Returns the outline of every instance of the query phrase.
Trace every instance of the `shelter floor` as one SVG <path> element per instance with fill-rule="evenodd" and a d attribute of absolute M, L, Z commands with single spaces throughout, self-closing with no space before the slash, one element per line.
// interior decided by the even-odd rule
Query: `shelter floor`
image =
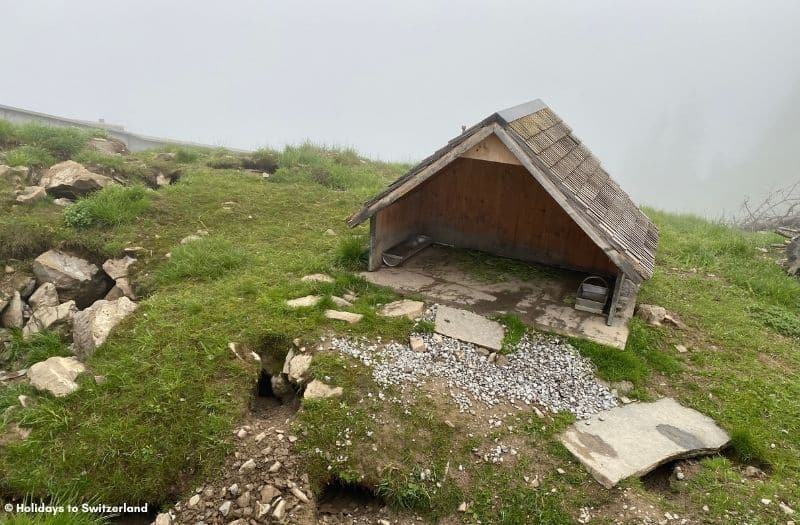
<path fill-rule="evenodd" d="M 629 334 L 628 322 L 633 313 L 636 298 L 631 298 L 625 309 L 616 316 L 611 327 L 606 324 L 607 316 L 575 310 L 573 306 L 577 289 L 585 274 L 496 257 L 484 254 L 434 245 L 413 256 L 398 267 L 383 266 L 376 271 L 360 273 L 362 277 L 374 284 L 391 288 L 401 293 L 416 294 L 442 304 L 461 307 L 485 315 L 497 313 L 514 313 L 528 324 L 540 330 L 587 339 L 613 347 L 624 348 Z"/>

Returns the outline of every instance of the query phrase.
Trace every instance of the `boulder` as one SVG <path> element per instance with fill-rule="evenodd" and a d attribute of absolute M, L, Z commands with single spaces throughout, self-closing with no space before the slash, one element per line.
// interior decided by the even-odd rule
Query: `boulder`
<path fill-rule="evenodd" d="M 36 309 L 26 324 L 22 331 L 23 338 L 27 340 L 34 334 L 46 329 L 53 329 L 59 326 L 65 325 L 70 323 L 78 311 L 74 301 L 71 300 L 59 305 L 53 306 L 42 306 Z"/>
<path fill-rule="evenodd" d="M 74 300 L 79 308 L 86 308 L 98 299 L 103 298 L 110 287 L 110 283 L 106 275 L 95 265 L 85 260 L 57 250 L 51 250 L 34 259 L 33 270 L 39 282 L 51 282 L 56 286 L 59 297 L 62 301 Z"/>
<path fill-rule="evenodd" d="M 105 297 L 104 300 L 115 300 L 121 297 L 126 297 L 132 300 L 136 300 L 136 296 L 127 278 L 120 278 L 116 280 L 115 284 Z"/>
<path fill-rule="evenodd" d="M 795 276 L 800 275 L 800 236 L 794 237 L 786 247 L 786 268 L 789 275 Z"/>
<path fill-rule="evenodd" d="M 11 277 L 0 285 L 0 299 L 10 300 L 15 291 L 19 292 L 22 299 L 25 300 L 30 297 L 36 288 L 36 279 L 28 275 L 21 272 L 15 272 Z"/>
<path fill-rule="evenodd" d="M 54 165 L 45 173 L 40 182 L 48 194 L 57 198 L 77 198 L 98 190 L 114 182 L 111 178 L 91 172 L 79 163 L 69 160 Z"/>
<path fill-rule="evenodd" d="M 22 328 L 24 322 L 23 311 L 23 302 L 19 292 L 16 290 L 0 316 L 0 324 L 6 328 Z"/>
<path fill-rule="evenodd" d="M 116 280 L 122 278 L 128 277 L 130 266 L 134 264 L 137 260 L 134 258 L 127 255 L 120 259 L 110 259 L 105 261 L 102 266 L 103 269 L 110 278 Z"/>
<path fill-rule="evenodd" d="M 304 393 L 304 399 L 322 399 L 334 397 L 340 397 L 343 393 L 342 387 L 333 387 L 315 379 L 308 384 Z"/>
<path fill-rule="evenodd" d="M 31 366 L 27 372 L 31 385 L 40 390 L 49 392 L 57 397 L 63 397 L 77 390 L 78 386 L 75 380 L 79 374 L 85 371 L 85 366 L 74 357 L 52 357 L 44 361 L 39 362 Z"/>
<path fill-rule="evenodd" d="M 16 198 L 16 202 L 25 204 L 43 200 L 47 198 L 47 194 L 44 188 L 40 186 L 27 186 L 18 194 Z"/>
<path fill-rule="evenodd" d="M 125 297 L 113 301 L 101 300 L 97 301 L 91 306 L 75 315 L 73 323 L 73 341 L 76 354 L 84 357 L 90 355 L 96 348 L 104 343 L 112 329 L 136 309 L 137 305 Z"/>
<path fill-rule="evenodd" d="M 681 321 L 679 317 L 675 314 L 658 305 L 641 304 L 636 307 L 636 314 L 652 326 L 659 326 L 670 325 L 684 330 L 687 326 Z"/>
<path fill-rule="evenodd" d="M 354 324 L 358 322 L 362 319 L 363 315 L 355 313 L 343 311 L 331 310 L 329 309 L 324 312 L 325 317 L 331 319 L 344 321 L 351 324 Z"/>
<path fill-rule="evenodd" d="M 399 317 L 404 316 L 412 320 L 420 317 L 423 315 L 425 306 L 423 302 L 419 301 L 406 300 L 404 299 L 386 304 L 379 310 L 378 314 L 385 317 Z"/>
<path fill-rule="evenodd" d="M 413 336 L 413 335 L 409 337 L 409 345 L 412 351 L 417 352 L 424 352 L 426 349 L 426 345 L 424 339 L 420 336 Z"/>
<path fill-rule="evenodd" d="M 56 287 L 53 283 L 47 282 L 43 284 L 30 296 L 28 301 L 35 312 L 39 308 L 48 306 L 50 307 L 59 305 L 59 299 Z"/>
<path fill-rule="evenodd" d="M 118 155 L 129 154 L 129 151 L 126 145 L 120 139 L 96 137 L 91 139 L 90 139 L 86 145 L 87 148 L 98 152 L 110 155 Z"/>
<path fill-rule="evenodd" d="M 312 359 L 312 356 L 307 354 L 301 354 L 293 357 L 289 365 L 288 377 L 291 382 L 299 384 L 300 383 L 304 383 L 307 379 L 308 373 Z"/>

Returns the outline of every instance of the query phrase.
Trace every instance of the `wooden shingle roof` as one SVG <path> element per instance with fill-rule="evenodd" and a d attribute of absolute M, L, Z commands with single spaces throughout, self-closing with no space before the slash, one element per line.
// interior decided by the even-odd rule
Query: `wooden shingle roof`
<path fill-rule="evenodd" d="M 610 176 L 591 152 L 573 133 L 571 128 L 539 99 L 498 112 L 461 134 L 389 186 L 348 219 L 350 225 L 355 226 L 407 193 L 471 147 L 493 133 L 498 137 L 575 221 L 628 277 L 640 282 L 651 277 L 653 272 L 658 235 L 657 228 Z"/>

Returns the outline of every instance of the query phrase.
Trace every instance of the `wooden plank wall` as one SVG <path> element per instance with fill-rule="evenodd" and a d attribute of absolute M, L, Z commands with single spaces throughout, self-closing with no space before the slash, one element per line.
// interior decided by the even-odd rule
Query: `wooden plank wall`
<path fill-rule="evenodd" d="M 619 270 L 522 166 L 467 158 L 459 158 L 413 191 L 377 214 L 376 247 L 381 251 L 397 243 L 412 233 L 423 233 L 431 236 L 437 242 L 567 268 L 614 277 Z"/>

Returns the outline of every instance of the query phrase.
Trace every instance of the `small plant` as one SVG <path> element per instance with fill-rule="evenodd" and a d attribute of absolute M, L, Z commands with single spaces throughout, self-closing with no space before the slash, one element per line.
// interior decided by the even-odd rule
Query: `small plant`
<path fill-rule="evenodd" d="M 11 166 L 24 166 L 41 168 L 50 166 L 56 163 L 56 159 L 45 149 L 41 147 L 29 145 L 24 145 L 7 152 L 4 155 L 5 163 Z"/>
<path fill-rule="evenodd" d="M 342 268 L 351 271 L 365 268 L 367 263 L 369 254 L 365 238 L 361 235 L 353 235 L 344 238 L 339 243 L 336 253 L 336 264 Z"/>
<path fill-rule="evenodd" d="M 242 159 L 239 157 L 225 151 L 218 151 L 206 161 L 206 165 L 215 169 L 238 169 L 242 167 Z"/>
<path fill-rule="evenodd" d="M 52 246 L 55 241 L 56 233 L 53 227 L 36 216 L 19 217 L 8 223 L 0 223 L 0 259 L 23 259 L 38 255 Z"/>
<path fill-rule="evenodd" d="M 765 308 L 753 307 L 749 310 L 752 317 L 756 319 L 766 326 L 787 337 L 800 338 L 800 317 L 784 308 L 779 306 L 770 306 Z"/>
<path fill-rule="evenodd" d="M 29 340 L 24 340 L 19 333 L 15 334 L 12 339 L 6 350 L 2 355 L 0 360 L 4 365 L 13 364 L 17 367 L 26 367 L 53 356 L 69 356 L 70 352 L 62 340 L 56 333 L 49 331 L 43 331 L 33 335 Z"/>
<path fill-rule="evenodd" d="M 495 319 L 505 327 L 505 332 L 500 353 L 505 354 L 511 353 L 520 342 L 524 336 L 528 329 L 527 325 L 517 316 L 513 314 L 507 313 L 496 316 Z"/>
<path fill-rule="evenodd" d="M 199 159 L 200 155 L 198 151 L 188 148 L 178 148 L 175 152 L 175 158 L 176 162 L 181 163 L 194 163 Z"/>
<path fill-rule="evenodd" d="M 67 225 L 76 228 L 84 228 L 95 225 L 114 226 L 130 222 L 150 206 L 147 189 L 140 185 L 127 187 L 116 185 L 112 185 L 79 200 L 64 210 L 64 218 Z"/>
<path fill-rule="evenodd" d="M 4 145 L 6 146 L 13 145 L 17 143 L 17 134 L 16 127 L 10 122 L 4 120 L 0 120 L 0 145 Z"/>

